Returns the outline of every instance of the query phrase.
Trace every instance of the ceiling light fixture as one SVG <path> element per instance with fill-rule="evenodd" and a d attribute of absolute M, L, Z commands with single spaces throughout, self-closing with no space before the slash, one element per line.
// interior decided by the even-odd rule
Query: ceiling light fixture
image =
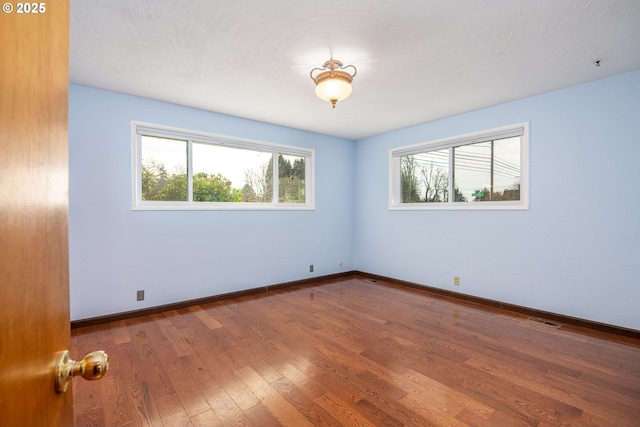
<path fill-rule="evenodd" d="M 333 108 L 335 108 L 336 103 L 347 98 L 352 92 L 351 84 L 357 72 L 356 67 L 352 65 L 343 66 L 342 62 L 331 58 L 325 62 L 322 68 L 315 68 L 310 71 L 310 76 L 316 85 L 316 95 L 323 100 L 331 102 Z M 349 68 L 354 69 L 352 74 L 346 71 L 344 71 Z M 314 72 L 318 72 L 315 76 L 314 77 Z"/>

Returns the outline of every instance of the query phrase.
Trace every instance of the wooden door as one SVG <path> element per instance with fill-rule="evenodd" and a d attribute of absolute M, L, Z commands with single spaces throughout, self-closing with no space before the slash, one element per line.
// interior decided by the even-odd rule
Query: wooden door
<path fill-rule="evenodd" d="M 70 348 L 68 269 L 68 157 L 67 153 L 69 0 L 56 0 L 40 3 L 4 2 L 0 14 L 0 426 L 73 426 L 72 389 L 59 395 L 54 389 L 55 363 L 58 352 Z"/>

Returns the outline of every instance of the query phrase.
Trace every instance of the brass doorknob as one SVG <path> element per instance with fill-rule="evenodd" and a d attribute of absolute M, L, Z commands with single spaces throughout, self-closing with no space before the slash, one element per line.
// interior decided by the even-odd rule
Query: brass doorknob
<path fill-rule="evenodd" d="M 58 393 L 62 393 L 66 391 L 69 383 L 73 377 L 80 375 L 87 380 L 96 380 L 102 378 L 108 370 L 109 363 L 107 353 L 101 350 L 92 352 L 88 354 L 80 361 L 71 360 L 69 351 L 66 350 L 60 353 L 56 366 L 56 371 L 55 388 Z"/>

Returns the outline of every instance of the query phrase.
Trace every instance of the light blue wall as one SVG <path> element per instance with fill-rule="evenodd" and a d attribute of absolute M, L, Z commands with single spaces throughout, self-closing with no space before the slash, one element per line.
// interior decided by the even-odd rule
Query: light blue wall
<path fill-rule="evenodd" d="M 76 320 L 356 269 L 449 290 L 624 327 L 640 330 L 640 282 L 637 273 L 640 262 L 640 165 L 640 138 L 637 130 L 640 117 L 640 71 L 505 104 L 353 142 L 136 97 L 79 86 L 69 86 L 71 319 Z M 317 210 L 301 212 L 131 212 L 130 121 L 135 120 L 276 143 L 315 148 Z M 388 210 L 388 149 L 517 123 L 530 122 L 530 209 L 526 211 L 460 212 L 405 212 Z M 146 289 L 146 301 L 135 302 L 136 289 Z M 461 286 L 453 287 L 453 276 L 461 276 Z M 315 273 L 308 273 L 309 264 L 315 264 Z"/>
<path fill-rule="evenodd" d="M 69 215 L 71 319 L 77 320 L 285 282 L 354 270 L 353 170 L 355 147 L 354 142 L 175 105 L 71 84 L 69 91 L 70 210 Z M 316 211 L 255 211 L 131 211 L 131 120 L 146 122 L 287 145 L 314 148 L 316 153 Z M 145 301 L 136 303 L 137 289 L 146 290 Z M 309 264 L 315 264 L 314 274 L 309 272 Z"/>
<path fill-rule="evenodd" d="M 356 224 L 355 237 L 356 269 L 363 271 L 463 293 L 581 318 L 640 330 L 640 96 L 640 71 L 626 74 L 493 107 L 361 140 L 356 143 Z M 530 209 L 526 211 L 432 211 L 408 212 L 388 210 L 388 152 L 391 148 L 518 123 L 530 122 Z M 453 275 L 461 277 L 461 286 L 453 287 Z"/>

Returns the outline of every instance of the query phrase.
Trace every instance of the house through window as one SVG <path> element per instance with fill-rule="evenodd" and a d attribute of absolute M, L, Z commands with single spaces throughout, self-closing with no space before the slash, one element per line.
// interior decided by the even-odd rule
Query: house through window
<path fill-rule="evenodd" d="M 390 150 L 390 209 L 528 209 L 528 127 L 527 123 L 394 149 Z"/>

